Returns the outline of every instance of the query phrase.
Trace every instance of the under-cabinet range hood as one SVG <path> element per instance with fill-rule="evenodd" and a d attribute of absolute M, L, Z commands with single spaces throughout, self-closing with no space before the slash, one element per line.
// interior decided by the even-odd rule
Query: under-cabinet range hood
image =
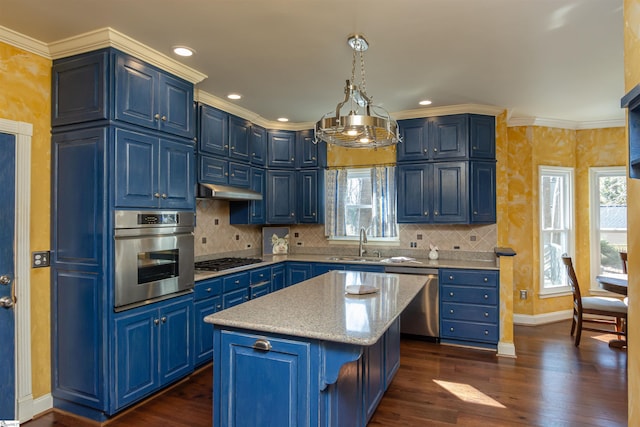
<path fill-rule="evenodd" d="M 231 200 L 262 200 L 263 198 L 261 194 L 255 191 L 249 189 L 215 184 L 201 184 L 198 185 L 197 198 Z"/>

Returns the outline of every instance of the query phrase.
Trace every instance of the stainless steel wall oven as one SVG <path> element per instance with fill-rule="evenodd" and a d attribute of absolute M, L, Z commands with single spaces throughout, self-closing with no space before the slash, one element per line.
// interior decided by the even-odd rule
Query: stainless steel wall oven
<path fill-rule="evenodd" d="M 114 273 L 115 288 L 114 303 L 115 310 L 119 311 L 192 291 L 194 284 L 194 238 L 193 233 L 195 216 L 193 212 L 163 211 L 116 211 L 114 241 L 115 254 Z"/>

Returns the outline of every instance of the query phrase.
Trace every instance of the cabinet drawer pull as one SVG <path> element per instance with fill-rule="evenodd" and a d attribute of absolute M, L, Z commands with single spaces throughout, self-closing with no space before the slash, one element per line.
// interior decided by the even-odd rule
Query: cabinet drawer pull
<path fill-rule="evenodd" d="M 316 158 L 317 157 L 313 156 L 312 155 L 311 160 L 316 160 Z"/>
<path fill-rule="evenodd" d="M 217 304 L 216 307 L 216 309 L 219 309 L 217 310 L 221 309 L 222 305 L 221 304 Z"/>
<path fill-rule="evenodd" d="M 484 294 L 484 299 L 488 299 L 488 294 Z"/>
<path fill-rule="evenodd" d="M 235 146 L 231 146 L 230 150 L 231 148 L 231 150 L 235 150 Z"/>
<path fill-rule="evenodd" d="M 489 331 L 487 330 L 486 329 L 484 333 L 486 334 L 484 335 L 489 335 Z"/>
<path fill-rule="evenodd" d="M 161 322 L 163 323 L 166 323 L 167 319 L 166 316 L 164 316 L 161 318 Z"/>
<path fill-rule="evenodd" d="M 478 215 L 478 212 L 476 211 L 473 212 L 474 215 Z"/>
<path fill-rule="evenodd" d="M 156 120 L 159 120 L 160 118 L 160 116 L 157 112 L 154 116 L 155 121 Z"/>
<path fill-rule="evenodd" d="M 167 199 L 168 195 L 166 193 L 162 193 L 161 197 L 164 199 Z"/>
<path fill-rule="evenodd" d="M 160 198 L 160 193 L 156 193 L 158 192 L 154 193 L 154 197 L 156 198 Z"/>
<path fill-rule="evenodd" d="M 427 153 L 428 151 L 428 149 L 426 148 L 422 150 L 424 151 L 422 152 Z"/>
<path fill-rule="evenodd" d="M 163 122 L 167 121 L 167 117 L 163 115 L 161 118 L 161 119 Z"/>
<path fill-rule="evenodd" d="M 296 159 L 293 157 L 291 157 L 291 161 L 294 161 Z"/>
<path fill-rule="evenodd" d="M 486 277 L 484 277 L 484 281 L 485 283 L 488 282 L 488 278 Z"/>
<path fill-rule="evenodd" d="M 235 284 L 239 284 L 240 282 L 240 281 L 238 278 L 236 281 L 235 279 Z"/>
<path fill-rule="evenodd" d="M 454 332 L 454 328 L 452 326 L 450 329 L 450 332 Z"/>
<path fill-rule="evenodd" d="M 452 276 L 451 274 L 449 277 L 449 280 L 453 280 L 454 278 L 453 274 Z"/>
<path fill-rule="evenodd" d="M 454 310 L 452 309 L 450 309 L 450 314 L 453 314 L 454 312 Z"/>
<path fill-rule="evenodd" d="M 245 296 L 244 297 L 245 300 L 249 300 L 249 295 L 247 295 Z"/>
<path fill-rule="evenodd" d="M 254 343 L 252 347 L 257 350 L 265 351 L 269 351 L 273 348 L 272 347 L 269 341 L 265 339 L 259 339 L 254 342 Z"/>
<path fill-rule="evenodd" d="M 159 319 L 154 319 L 154 325 L 158 325 L 159 323 Z"/>
<path fill-rule="evenodd" d="M 454 292 L 450 292 L 449 295 L 451 297 L 455 296 L 454 295 Z"/>
<path fill-rule="evenodd" d="M 433 149 L 434 152 L 438 152 L 438 149 L 436 148 Z"/>
<path fill-rule="evenodd" d="M 229 146 L 230 145 L 226 144 L 225 143 L 224 148 L 228 148 Z"/>
<path fill-rule="evenodd" d="M 485 317 L 489 317 L 489 313 L 487 312 L 485 312 L 484 315 Z"/>
<path fill-rule="evenodd" d="M 212 288 L 206 288 L 206 292 L 209 293 L 212 291 Z"/>

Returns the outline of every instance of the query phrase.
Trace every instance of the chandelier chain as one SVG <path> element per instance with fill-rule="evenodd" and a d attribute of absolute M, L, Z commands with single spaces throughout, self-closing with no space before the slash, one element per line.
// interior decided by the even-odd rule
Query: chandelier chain
<path fill-rule="evenodd" d="M 364 56 L 362 51 L 358 54 L 360 55 L 361 75 L 361 86 L 362 92 L 366 94 L 366 84 L 365 73 Z"/>

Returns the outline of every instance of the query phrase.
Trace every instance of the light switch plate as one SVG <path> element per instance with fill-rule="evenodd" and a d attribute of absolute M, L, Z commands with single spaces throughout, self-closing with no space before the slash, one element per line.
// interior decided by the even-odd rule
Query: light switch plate
<path fill-rule="evenodd" d="M 32 268 L 35 268 L 46 267 L 50 266 L 50 251 L 38 251 L 32 253 Z"/>

